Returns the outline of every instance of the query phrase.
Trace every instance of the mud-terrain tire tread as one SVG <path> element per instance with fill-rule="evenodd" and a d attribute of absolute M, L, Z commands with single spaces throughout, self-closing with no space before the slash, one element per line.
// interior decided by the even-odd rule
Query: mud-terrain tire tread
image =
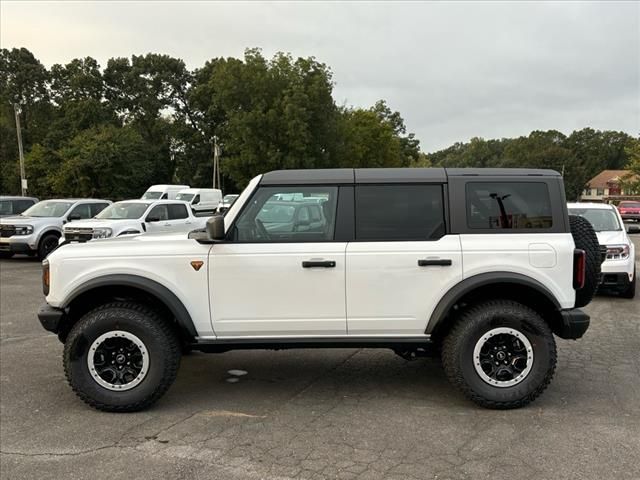
<path fill-rule="evenodd" d="M 442 343 L 442 365 L 448 380 L 468 398 L 479 406 L 490 409 L 514 409 L 523 407 L 535 400 L 549 385 L 554 375 L 557 362 L 557 355 L 556 346 L 552 332 L 549 326 L 536 311 L 520 303 L 510 300 L 491 300 L 471 307 L 460 314 L 451 330 Z M 517 313 L 527 315 L 527 321 L 535 325 L 537 329 L 544 333 L 543 337 L 549 351 L 549 364 L 543 380 L 532 392 L 522 398 L 511 401 L 496 401 L 488 399 L 475 392 L 464 378 L 460 361 L 465 342 L 472 334 L 483 313 L 492 308 L 496 308 L 506 311 L 517 309 Z"/>
<path fill-rule="evenodd" d="M 592 226 L 587 219 L 576 215 L 569 215 L 571 232 L 576 248 L 584 250 L 586 254 L 585 277 L 585 283 L 583 288 L 576 291 L 575 308 L 586 306 L 592 299 L 595 294 L 600 282 L 602 257 L 600 251 L 600 246 L 595 232 Z"/>
<path fill-rule="evenodd" d="M 87 404 L 96 409 L 109 412 L 132 412 L 146 409 L 163 396 L 175 380 L 180 364 L 181 345 L 170 323 L 153 308 L 135 302 L 115 301 L 100 306 L 88 312 L 73 326 L 65 342 L 63 360 L 65 375 L 69 384 L 75 393 Z M 103 317 L 99 314 L 116 308 L 120 316 L 136 312 L 136 322 L 148 323 L 145 327 L 149 334 L 159 336 L 163 347 L 162 356 L 165 364 L 164 372 L 158 385 L 152 394 L 139 401 L 121 405 L 114 405 L 98 401 L 87 394 L 77 386 L 72 377 L 70 362 L 71 348 L 76 338 L 92 323 L 99 322 Z"/>

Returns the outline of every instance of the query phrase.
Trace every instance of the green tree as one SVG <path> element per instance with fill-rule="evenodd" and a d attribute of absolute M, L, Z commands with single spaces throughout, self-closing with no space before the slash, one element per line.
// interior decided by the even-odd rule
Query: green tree
<path fill-rule="evenodd" d="M 633 139 L 625 150 L 628 160 L 626 167 L 631 172 L 622 178 L 621 184 L 626 194 L 631 194 L 640 195 L 640 139 Z"/>
<path fill-rule="evenodd" d="M 52 176 L 52 187 L 55 194 L 62 196 L 94 197 L 116 199 L 139 197 L 153 181 L 153 169 L 156 150 L 148 144 L 137 130 L 129 126 L 119 127 L 111 125 L 104 125 L 83 131 L 71 140 L 58 153 L 62 161 L 59 169 Z"/>

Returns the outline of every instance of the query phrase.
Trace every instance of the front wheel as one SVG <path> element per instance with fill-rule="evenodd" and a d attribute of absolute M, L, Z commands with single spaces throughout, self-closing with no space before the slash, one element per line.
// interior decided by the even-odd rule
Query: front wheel
<path fill-rule="evenodd" d="M 442 351 L 443 367 L 451 383 L 457 387 L 471 400 L 483 407 L 498 409 L 509 409 L 525 406 L 536 398 L 546 389 L 554 374 L 556 363 L 556 345 L 550 328 L 538 313 L 524 305 L 510 300 L 496 300 L 476 305 L 463 312 L 443 342 Z"/>
<path fill-rule="evenodd" d="M 85 402 L 96 409 L 115 412 L 125 412 L 141 410 L 151 405 L 161 397 L 175 380 L 180 360 L 180 344 L 169 323 L 153 310 L 138 304 L 126 302 L 113 302 L 94 309 L 81 318 L 71 330 L 65 342 L 64 357 L 64 368 L 68 382 L 79 397 Z"/>
<path fill-rule="evenodd" d="M 51 233 L 45 235 L 40 241 L 38 247 L 37 252 L 39 260 L 43 260 L 52 252 L 57 248 L 59 240 L 59 236 L 55 234 Z"/>

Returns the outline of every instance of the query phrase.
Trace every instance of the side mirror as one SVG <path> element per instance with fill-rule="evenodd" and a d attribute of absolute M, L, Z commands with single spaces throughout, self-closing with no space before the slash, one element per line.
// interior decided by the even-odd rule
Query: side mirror
<path fill-rule="evenodd" d="M 636 225 L 630 225 L 628 228 L 627 232 L 630 234 L 640 234 L 640 226 Z"/>
<path fill-rule="evenodd" d="M 67 218 L 68 221 L 80 220 L 81 219 L 81 215 L 77 214 L 70 214 Z"/>
<path fill-rule="evenodd" d="M 161 220 L 159 219 L 161 218 L 157 217 L 148 216 L 145 221 L 148 222 L 157 222 Z"/>
<path fill-rule="evenodd" d="M 214 215 L 207 220 L 206 225 L 206 230 L 210 240 L 223 240 L 225 236 L 225 232 L 224 217 L 220 215 Z"/>

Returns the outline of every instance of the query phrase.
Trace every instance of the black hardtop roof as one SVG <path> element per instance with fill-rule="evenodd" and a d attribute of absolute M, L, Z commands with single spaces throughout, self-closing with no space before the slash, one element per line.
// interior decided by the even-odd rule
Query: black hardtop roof
<path fill-rule="evenodd" d="M 282 170 L 272 171 L 264 174 L 260 182 L 262 185 L 327 184 L 382 183 L 416 183 L 431 182 L 436 183 L 447 182 L 448 177 L 470 176 L 489 177 L 561 176 L 557 171 L 546 169 L 494 168 L 377 168 L 359 169 L 318 169 L 296 170 Z"/>

